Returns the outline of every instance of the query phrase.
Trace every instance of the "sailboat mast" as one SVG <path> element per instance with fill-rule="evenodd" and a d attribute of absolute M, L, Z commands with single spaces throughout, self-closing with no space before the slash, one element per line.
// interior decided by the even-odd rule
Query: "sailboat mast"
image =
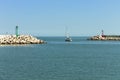
<path fill-rule="evenodd" d="M 65 34 L 67 38 L 69 38 L 68 27 L 65 27 Z"/>

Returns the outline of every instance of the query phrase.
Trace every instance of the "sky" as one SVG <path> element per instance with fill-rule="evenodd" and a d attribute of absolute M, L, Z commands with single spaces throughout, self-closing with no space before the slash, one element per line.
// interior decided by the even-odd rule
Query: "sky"
<path fill-rule="evenodd" d="M 120 0 L 0 0 L 0 34 L 14 34 L 15 32 L 15 26 L 19 26 L 19 34 L 28 34 L 40 36 L 65 36 L 65 29 L 67 26 L 67 33 L 68 31 L 71 36 L 92 36 L 101 34 L 101 30 L 104 30 L 104 34 L 120 35 Z"/>

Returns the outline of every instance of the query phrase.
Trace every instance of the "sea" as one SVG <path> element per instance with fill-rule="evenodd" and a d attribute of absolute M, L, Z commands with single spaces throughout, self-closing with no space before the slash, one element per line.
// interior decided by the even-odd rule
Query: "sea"
<path fill-rule="evenodd" d="M 78 37 L 72 37 L 73 42 L 65 42 L 65 37 L 39 37 L 37 38 L 42 39 L 48 42 L 45 44 L 41 44 L 21 45 L 0 45 L 0 80 L 120 80 L 120 41 L 94 41 L 88 40 L 86 39 L 90 37 L 82 37 L 76 36 Z"/>

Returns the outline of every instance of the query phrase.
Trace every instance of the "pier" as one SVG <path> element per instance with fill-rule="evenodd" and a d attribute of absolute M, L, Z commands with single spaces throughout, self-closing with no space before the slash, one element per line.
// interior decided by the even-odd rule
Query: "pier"
<path fill-rule="evenodd" d="M 111 40 L 120 41 L 120 35 L 104 35 L 100 36 L 102 35 L 96 35 L 98 36 L 94 36 L 89 39 L 90 40 Z"/>
<path fill-rule="evenodd" d="M 101 32 L 101 35 L 94 36 L 89 38 L 88 40 L 109 40 L 120 41 L 120 35 L 105 35 L 103 29 Z"/>

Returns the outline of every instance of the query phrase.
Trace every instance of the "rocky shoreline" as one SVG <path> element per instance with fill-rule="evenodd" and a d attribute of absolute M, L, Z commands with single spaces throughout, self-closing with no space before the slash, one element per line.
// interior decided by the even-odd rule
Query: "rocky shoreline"
<path fill-rule="evenodd" d="M 120 35 L 96 35 L 98 36 L 94 36 L 88 39 L 89 40 L 109 40 L 120 41 Z"/>
<path fill-rule="evenodd" d="M 41 44 L 45 43 L 45 41 L 38 39 L 37 38 L 30 35 L 18 35 L 20 36 L 12 35 L 0 35 L 0 44 Z"/>

